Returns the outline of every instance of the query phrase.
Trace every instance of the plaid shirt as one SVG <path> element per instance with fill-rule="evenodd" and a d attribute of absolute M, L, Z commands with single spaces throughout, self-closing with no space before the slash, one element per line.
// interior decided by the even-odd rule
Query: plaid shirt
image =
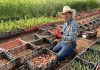
<path fill-rule="evenodd" d="M 76 42 L 77 37 L 78 25 L 75 21 L 76 20 L 71 19 L 70 20 L 64 23 L 62 31 L 63 33 L 63 40 L 67 43 L 72 42 Z"/>

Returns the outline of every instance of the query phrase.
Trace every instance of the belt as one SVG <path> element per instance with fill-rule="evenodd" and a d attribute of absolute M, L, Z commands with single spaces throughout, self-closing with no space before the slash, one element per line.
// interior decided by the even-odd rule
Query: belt
<path fill-rule="evenodd" d="M 77 46 L 76 42 L 70 42 L 72 41 L 67 42 L 69 41 L 63 41 L 67 44 L 72 44 L 73 46 Z"/>

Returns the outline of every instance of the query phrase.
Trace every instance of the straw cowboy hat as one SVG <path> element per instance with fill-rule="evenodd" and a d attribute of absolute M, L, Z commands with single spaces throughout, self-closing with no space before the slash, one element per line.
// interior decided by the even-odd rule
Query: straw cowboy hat
<path fill-rule="evenodd" d="M 72 17 L 75 17 L 76 13 L 76 10 L 74 9 L 72 9 L 68 6 L 64 6 L 63 9 L 62 13 L 61 11 L 62 14 L 68 12 L 72 12 Z"/>

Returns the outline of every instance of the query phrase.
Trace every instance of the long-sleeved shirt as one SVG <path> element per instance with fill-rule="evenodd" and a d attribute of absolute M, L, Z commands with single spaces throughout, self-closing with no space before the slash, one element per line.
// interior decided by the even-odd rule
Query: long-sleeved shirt
<path fill-rule="evenodd" d="M 68 21 L 64 23 L 62 31 L 63 33 L 63 40 L 67 43 L 72 42 L 76 42 L 77 37 L 78 25 L 75 21 L 76 20 L 71 19 L 69 20 Z"/>

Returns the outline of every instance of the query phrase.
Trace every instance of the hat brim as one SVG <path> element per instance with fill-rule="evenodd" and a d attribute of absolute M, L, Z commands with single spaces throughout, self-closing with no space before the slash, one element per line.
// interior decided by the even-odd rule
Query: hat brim
<path fill-rule="evenodd" d="M 62 11 L 61 13 L 63 14 L 71 11 Z"/>
<path fill-rule="evenodd" d="M 63 14 L 67 12 L 72 12 L 74 18 L 76 14 L 76 10 L 74 9 L 69 10 L 71 11 L 64 11 L 59 13 Z"/>

